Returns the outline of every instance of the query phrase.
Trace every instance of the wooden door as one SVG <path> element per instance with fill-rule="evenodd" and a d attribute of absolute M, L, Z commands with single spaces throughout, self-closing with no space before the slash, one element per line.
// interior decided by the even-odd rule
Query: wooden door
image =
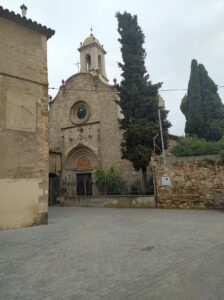
<path fill-rule="evenodd" d="M 85 173 L 81 174 L 76 174 L 77 180 L 77 195 L 81 195 L 85 196 L 86 195 L 92 195 L 92 178 L 91 173 Z"/>

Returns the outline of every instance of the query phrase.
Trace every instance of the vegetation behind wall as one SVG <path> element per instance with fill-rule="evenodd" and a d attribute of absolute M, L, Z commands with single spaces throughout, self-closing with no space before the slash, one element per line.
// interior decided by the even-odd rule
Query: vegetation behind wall
<path fill-rule="evenodd" d="M 224 161 L 224 137 L 219 140 L 219 141 L 215 142 L 204 140 L 206 139 L 199 138 L 196 136 L 193 136 L 189 137 L 183 137 L 178 140 L 177 145 L 171 150 L 172 154 L 178 157 L 194 156 L 209 155 L 213 155 L 217 154 L 221 155 L 221 156 Z"/>

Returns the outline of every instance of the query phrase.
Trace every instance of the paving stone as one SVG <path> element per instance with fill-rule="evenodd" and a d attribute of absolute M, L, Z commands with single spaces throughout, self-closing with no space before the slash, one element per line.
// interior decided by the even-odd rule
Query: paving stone
<path fill-rule="evenodd" d="M 49 300 L 54 299 L 86 300 L 91 299 L 141 299 L 222 300 L 224 293 L 224 212 L 208 210 L 159 210 L 135 209 L 71 208 L 56 208 L 49 209 L 49 225 L 0 232 L 0 299 L 44 299 Z"/>

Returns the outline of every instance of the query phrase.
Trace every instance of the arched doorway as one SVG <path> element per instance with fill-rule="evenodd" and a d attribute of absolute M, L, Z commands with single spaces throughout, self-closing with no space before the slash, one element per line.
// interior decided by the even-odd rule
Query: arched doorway
<path fill-rule="evenodd" d="M 98 166 L 98 162 L 95 153 L 89 148 L 83 145 L 79 145 L 71 150 L 68 154 L 66 158 L 64 167 L 66 175 L 64 176 L 66 177 L 67 193 L 69 197 L 78 196 L 88 196 L 94 194 L 93 181 L 94 171 Z"/>
<path fill-rule="evenodd" d="M 92 195 L 92 172 L 89 172 L 89 170 L 92 170 L 92 165 L 90 159 L 84 155 L 77 160 L 75 165 L 76 175 L 77 191 L 77 195 Z"/>

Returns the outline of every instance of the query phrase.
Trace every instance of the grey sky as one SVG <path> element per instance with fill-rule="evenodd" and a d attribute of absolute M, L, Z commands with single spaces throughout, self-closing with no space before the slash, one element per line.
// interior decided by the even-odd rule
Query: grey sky
<path fill-rule="evenodd" d="M 28 8 L 27 17 L 55 30 L 56 34 L 48 41 L 48 58 L 49 86 L 54 87 L 59 87 L 62 79 L 66 79 L 77 72 L 76 62 L 79 58 L 78 46 L 90 33 L 90 27 L 93 26 L 93 33 L 107 51 L 106 60 L 106 72 L 111 83 L 114 77 L 120 80 L 120 71 L 116 62 L 121 61 L 120 46 L 118 41 L 117 22 L 114 14 L 118 11 L 122 12 L 125 10 L 133 14 L 137 14 L 139 23 L 145 35 L 145 48 L 147 53 L 146 66 L 153 83 L 163 82 L 162 89 L 186 88 L 188 83 L 190 71 L 190 63 L 193 58 L 204 64 L 211 78 L 219 85 L 224 85 L 223 71 L 224 55 L 224 0 L 116 0 L 66 0 L 62 1 L 50 0 L 24 0 L 24 3 Z M 169 131 L 174 134 L 183 135 L 185 120 L 179 108 L 180 103 L 185 91 L 161 92 L 166 104 L 166 108 L 170 110 L 169 118 L 173 126 Z M 20 14 L 19 6 L 23 4 L 23 0 L 0 0 L 0 5 Z M 219 94 L 224 102 L 224 88 L 219 88 Z M 56 91 L 50 90 L 50 94 L 54 96 Z"/>

